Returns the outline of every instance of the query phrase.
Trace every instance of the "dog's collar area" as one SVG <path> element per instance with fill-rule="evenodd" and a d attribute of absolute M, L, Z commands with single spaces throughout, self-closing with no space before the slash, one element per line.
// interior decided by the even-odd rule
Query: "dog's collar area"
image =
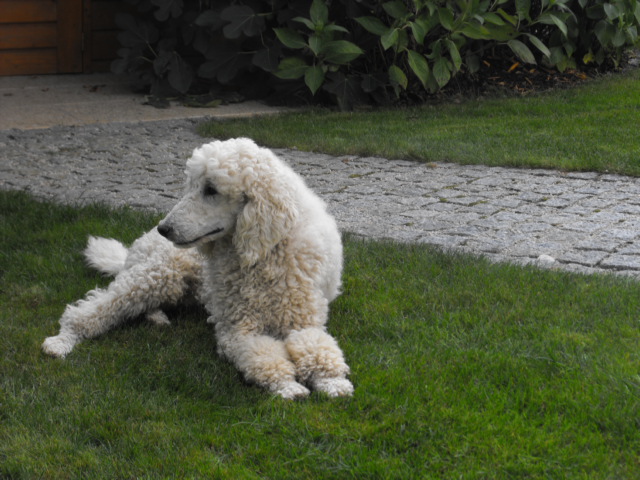
<path fill-rule="evenodd" d="M 193 240 L 185 242 L 174 242 L 175 245 L 179 247 L 188 247 L 194 245 L 207 237 L 221 233 L 224 229 L 225 228 L 217 228 Z"/>

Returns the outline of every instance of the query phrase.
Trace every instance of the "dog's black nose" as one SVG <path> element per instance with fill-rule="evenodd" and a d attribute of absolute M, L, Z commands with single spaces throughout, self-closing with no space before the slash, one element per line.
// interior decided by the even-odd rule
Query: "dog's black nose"
<path fill-rule="evenodd" d="M 166 238 L 171 234 L 173 230 L 171 226 L 159 224 L 157 228 L 159 234 Z"/>

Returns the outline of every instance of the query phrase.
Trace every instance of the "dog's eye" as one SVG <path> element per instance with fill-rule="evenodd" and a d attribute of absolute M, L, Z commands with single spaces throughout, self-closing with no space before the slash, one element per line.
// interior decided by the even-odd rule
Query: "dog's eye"
<path fill-rule="evenodd" d="M 218 192 L 216 188 L 211 185 L 206 185 L 203 192 L 204 196 L 213 196 L 217 195 Z"/>

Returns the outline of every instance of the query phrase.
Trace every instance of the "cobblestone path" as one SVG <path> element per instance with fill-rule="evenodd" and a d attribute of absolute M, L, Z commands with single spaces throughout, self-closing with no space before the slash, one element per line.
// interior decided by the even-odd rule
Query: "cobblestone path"
<path fill-rule="evenodd" d="M 597 173 L 562 173 L 546 170 L 529 170 L 446 164 L 422 164 L 408 161 L 346 156 L 338 157 L 292 150 L 275 150 L 326 200 L 341 229 L 367 237 L 427 243 L 484 255 L 494 260 L 537 264 L 587 273 L 609 272 L 640 277 L 640 179 Z M 44 130 L 0 130 L 0 189 L 26 190 L 38 197 L 68 203 L 101 202 L 163 212 L 168 211 L 182 193 L 184 164 L 194 148 L 208 141 L 196 134 L 194 120 L 49 128 Z"/>

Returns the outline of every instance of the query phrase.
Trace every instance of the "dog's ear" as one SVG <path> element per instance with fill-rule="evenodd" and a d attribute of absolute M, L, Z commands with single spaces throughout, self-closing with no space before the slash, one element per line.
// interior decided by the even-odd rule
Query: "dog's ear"
<path fill-rule="evenodd" d="M 274 176 L 267 182 L 254 182 L 246 192 L 247 202 L 237 220 L 233 243 L 240 257 L 242 267 L 251 267 L 259 261 L 264 260 L 272 249 L 287 236 L 297 217 L 298 213 L 292 193 L 283 180 Z"/>

